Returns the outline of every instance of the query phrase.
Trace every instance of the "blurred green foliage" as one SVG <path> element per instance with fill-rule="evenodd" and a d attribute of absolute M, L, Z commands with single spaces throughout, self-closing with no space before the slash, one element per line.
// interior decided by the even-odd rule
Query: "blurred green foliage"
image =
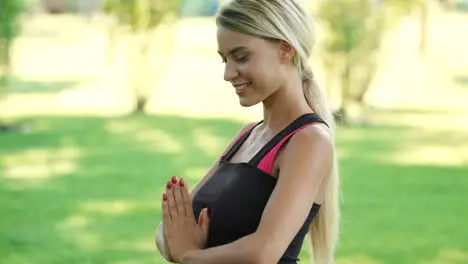
<path fill-rule="evenodd" d="M 211 16 L 215 15 L 219 5 L 219 0 L 182 0 L 181 8 L 180 12 L 182 16 L 186 17 L 195 16 Z"/>
<path fill-rule="evenodd" d="M 20 27 L 19 23 L 18 18 L 24 8 L 24 3 L 20 0 L 1 0 L 0 13 L 0 39 L 13 39 L 19 32 Z"/>
<path fill-rule="evenodd" d="M 138 68 L 136 76 L 130 75 L 131 84 L 130 86 L 135 98 L 135 108 L 134 113 L 143 113 L 149 98 L 148 89 L 152 84 L 145 83 L 141 80 L 149 79 L 145 75 L 148 67 L 147 62 L 154 38 L 154 30 L 167 19 L 177 14 L 180 7 L 180 0 L 106 0 L 104 3 L 103 12 L 114 17 L 117 25 L 111 25 L 108 30 L 109 36 L 109 50 L 112 54 L 113 52 L 117 36 L 117 32 L 120 28 L 129 29 L 137 48 L 137 65 L 132 66 L 132 68 Z"/>
<path fill-rule="evenodd" d="M 0 91 L 6 89 L 8 77 L 9 77 L 11 64 L 11 51 L 12 45 L 14 38 L 20 33 L 20 28 L 19 17 L 23 11 L 25 7 L 24 3 L 20 0 L 0 0 Z"/>
<path fill-rule="evenodd" d="M 103 7 L 103 11 L 107 14 L 115 16 L 121 25 L 128 25 L 134 32 L 144 30 L 152 29 L 156 27 L 169 15 L 173 14 L 179 8 L 180 0 L 169 0 L 171 1 L 163 0 L 106 0 Z"/>
<path fill-rule="evenodd" d="M 327 72 L 327 79 L 337 79 L 341 94 L 341 107 L 337 112 L 344 122 L 351 123 L 349 109 L 350 105 L 362 105 L 364 97 L 377 71 L 380 52 L 385 33 L 395 24 L 402 15 L 408 14 L 420 7 L 427 0 L 330 0 L 321 2 L 317 11 L 317 15 L 326 31 L 322 45 L 322 63 Z M 354 118 L 358 120 L 363 119 L 358 112 Z"/>

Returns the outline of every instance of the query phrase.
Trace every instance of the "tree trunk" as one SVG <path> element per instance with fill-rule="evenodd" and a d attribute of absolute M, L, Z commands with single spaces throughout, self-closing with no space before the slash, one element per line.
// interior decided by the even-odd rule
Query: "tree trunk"
<path fill-rule="evenodd" d="M 148 74 L 148 64 L 147 66 L 148 61 L 147 59 L 149 54 L 151 41 L 144 36 L 139 39 L 138 51 L 138 56 L 137 65 L 134 65 L 139 69 L 133 77 L 134 78 L 133 85 L 134 92 L 135 96 L 135 107 L 134 114 L 143 114 L 148 101 L 148 88 L 147 86 L 148 84 L 146 80 L 151 77 Z"/>
<path fill-rule="evenodd" d="M 146 105 L 148 101 L 148 100 L 147 96 L 141 95 L 137 95 L 136 98 L 136 102 L 135 109 L 133 113 L 134 114 L 144 114 L 144 112 Z"/>
<path fill-rule="evenodd" d="M 344 63 L 346 64 L 344 69 L 341 75 L 341 106 L 339 110 L 335 113 L 335 118 L 340 118 L 336 121 L 338 121 L 341 123 L 346 124 L 348 123 L 348 116 L 347 109 L 348 103 L 350 99 L 351 93 L 351 66 L 349 60 L 348 60 Z"/>
<path fill-rule="evenodd" d="M 426 0 L 421 4 L 420 15 L 420 32 L 419 49 L 420 53 L 424 54 L 425 53 L 427 49 L 428 29 L 428 13 L 429 5 L 427 1 L 428 0 Z"/>
<path fill-rule="evenodd" d="M 42 0 L 44 6 L 47 12 L 51 14 L 62 14 L 66 12 L 67 11 L 68 5 L 67 0 Z"/>
<path fill-rule="evenodd" d="M 363 103 L 364 102 L 364 98 L 367 92 L 371 86 L 371 84 L 376 74 L 377 70 L 377 64 L 373 58 L 369 58 L 369 61 L 367 61 L 365 75 L 359 84 L 360 88 L 359 90 L 354 97 L 355 102 Z"/>
<path fill-rule="evenodd" d="M 11 40 L 5 39 L 0 39 L 0 100 L 8 93 L 9 85 L 9 80 L 11 73 L 11 54 L 10 56 L 11 49 Z"/>

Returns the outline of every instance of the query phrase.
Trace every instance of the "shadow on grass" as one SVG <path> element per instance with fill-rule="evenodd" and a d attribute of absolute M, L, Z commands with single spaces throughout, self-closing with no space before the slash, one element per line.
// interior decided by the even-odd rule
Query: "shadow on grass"
<path fill-rule="evenodd" d="M 5 134 L 0 137 L 0 216 L 0 256 L 9 264 L 32 263 L 38 264 L 63 263 L 165 263 L 153 247 L 153 234 L 160 217 L 160 198 L 166 181 L 173 175 L 184 177 L 191 187 L 205 173 L 243 124 L 219 119 L 194 119 L 171 116 L 139 116 L 119 118 L 44 118 L 27 120 L 35 129 L 31 134 Z M 395 125 L 368 127 L 339 127 L 338 150 L 347 154 L 342 157 L 342 173 L 344 193 L 343 236 L 339 256 L 361 255 L 384 264 L 396 263 L 411 264 L 434 258 L 440 248 L 463 248 L 468 233 L 460 229 L 467 214 L 459 201 L 467 200 L 463 190 L 468 189 L 467 167 L 429 164 L 402 164 L 376 159 L 379 155 L 402 153 L 417 140 L 428 143 L 453 144 L 445 134 L 429 133 L 422 138 L 418 129 Z M 306 260 L 308 253 L 303 250 L 301 259 Z"/>
<path fill-rule="evenodd" d="M 10 87 L 8 92 L 13 93 L 20 93 L 24 94 L 31 93 L 43 93 L 45 94 L 50 93 L 54 93 L 66 90 L 75 88 L 75 87 L 83 82 L 83 80 L 77 80 L 55 81 L 49 81 L 45 82 L 41 81 L 35 81 L 25 80 L 18 78 L 14 77 L 9 79 L 9 85 Z"/>
<path fill-rule="evenodd" d="M 160 198 L 167 180 L 173 175 L 183 177 L 192 186 L 208 169 L 243 124 L 222 120 L 197 120 L 168 116 L 103 119 L 99 118 L 44 118 L 24 121 L 34 126 L 35 132 L 28 134 L 5 134 L 0 137 L 0 165 L 2 169 L 0 176 L 0 233 L 2 238 L 0 244 L 0 256 L 10 264 L 27 263 L 45 264 L 57 263 L 164 263 L 155 251 L 152 235 L 160 218 Z"/>

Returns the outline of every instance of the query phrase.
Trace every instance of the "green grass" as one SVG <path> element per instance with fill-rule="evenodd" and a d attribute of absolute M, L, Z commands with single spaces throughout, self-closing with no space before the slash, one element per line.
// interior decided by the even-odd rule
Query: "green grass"
<path fill-rule="evenodd" d="M 226 121 L 201 121 L 170 117 L 150 118 L 134 118 L 103 119 L 97 118 L 59 118 L 31 119 L 27 121 L 36 131 L 28 134 L 3 134 L 0 139 L 2 172 L 0 179 L 0 262 L 9 264 L 24 263 L 128 263 L 158 263 L 152 240 L 155 227 L 159 220 L 159 203 L 165 182 L 173 175 L 184 176 L 192 184 L 215 159 L 215 155 L 239 128 L 239 124 Z M 201 144 L 204 139 L 203 131 L 212 136 L 208 139 L 206 149 Z"/>
<path fill-rule="evenodd" d="M 160 198 L 166 181 L 173 175 L 185 177 L 191 186 L 202 176 L 242 124 L 232 121 L 217 119 L 194 119 L 172 116 L 141 116 L 120 118 L 64 117 L 29 118 L 22 121 L 31 126 L 32 131 L 24 134 L 0 134 L 0 263 L 10 264 L 97 263 L 165 263 L 154 249 L 153 234 L 160 217 Z M 468 262 L 468 229 L 464 228 L 468 215 L 463 201 L 467 201 L 468 173 L 468 141 L 463 131 L 455 128 L 444 131 L 419 128 L 396 121 L 409 114 L 405 112 L 374 112 L 372 117 L 380 122 L 375 126 L 339 127 L 338 148 L 341 156 L 343 195 L 343 219 L 342 242 L 338 254 L 338 263 L 369 263 L 396 264 L 433 263 L 460 264 Z M 419 149 L 428 146 L 441 150 L 444 155 L 412 155 Z M 302 260 L 309 256 L 304 250 Z M 422 112 L 418 116 L 433 115 Z"/>
<path fill-rule="evenodd" d="M 9 84 L 11 88 L 7 92 L 18 94 L 38 93 L 43 94 L 52 94 L 63 91 L 71 89 L 85 81 L 81 80 L 75 80 L 53 81 L 40 81 L 26 80 L 19 78 L 14 77 L 9 79 Z"/>

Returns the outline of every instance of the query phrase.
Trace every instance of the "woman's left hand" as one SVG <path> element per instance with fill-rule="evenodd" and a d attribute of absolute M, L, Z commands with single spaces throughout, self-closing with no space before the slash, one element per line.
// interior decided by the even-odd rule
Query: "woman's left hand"
<path fill-rule="evenodd" d="M 166 185 L 166 192 L 163 196 L 162 206 L 163 212 L 163 224 L 168 246 L 175 262 L 179 263 L 182 256 L 187 252 L 191 250 L 195 250 L 204 249 L 206 242 L 206 233 L 207 229 L 202 226 L 198 225 L 195 219 L 191 202 L 190 197 L 188 192 L 188 188 L 183 179 L 178 180 L 174 175 Z M 201 213 L 206 215 L 206 211 Z"/>

